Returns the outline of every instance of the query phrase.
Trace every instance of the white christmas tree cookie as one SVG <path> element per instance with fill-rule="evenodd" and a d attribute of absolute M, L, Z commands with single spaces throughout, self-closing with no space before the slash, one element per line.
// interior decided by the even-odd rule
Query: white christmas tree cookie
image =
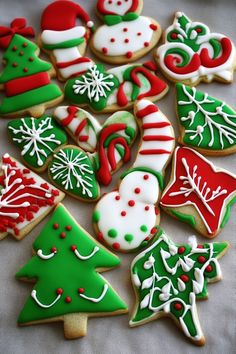
<path fill-rule="evenodd" d="M 163 185 L 163 177 L 164 171 L 171 157 L 175 144 L 174 132 L 170 122 L 158 108 L 158 107 L 146 99 L 137 102 L 135 106 L 135 113 L 137 121 L 140 126 L 142 136 L 140 145 L 137 156 L 132 168 L 123 175 L 118 190 L 104 195 L 97 204 L 93 216 L 93 220 L 94 226 L 98 239 L 116 250 L 126 252 L 134 250 L 143 245 L 156 233 L 156 227 L 159 223 L 160 216 L 158 207 L 158 203 Z"/>

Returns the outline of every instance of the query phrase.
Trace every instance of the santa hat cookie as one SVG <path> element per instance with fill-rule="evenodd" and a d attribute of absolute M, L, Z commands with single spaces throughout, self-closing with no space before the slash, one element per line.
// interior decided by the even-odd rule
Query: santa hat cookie
<path fill-rule="evenodd" d="M 161 27 L 157 21 L 149 17 L 140 16 L 143 5 L 143 0 L 97 0 L 97 9 L 98 15 L 103 16 L 104 24 L 96 30 L 91 42 L 91 48 L 95 55 L 104 61 L 113 64 L 122 64 L 135 61 L 145 55 L 156 45 L 160 38 L 161 34 Z"/>
<path fill-rule="evenodd" d="M 92 66 L 93 63 L 91 59 L 83 56 L 85 52 L 87 43 L 90 33 L 94 26 L 88 15 L 77 3 L 67 0 L 58 0 L 47 6 L 42 15 L 41 22 L 41 27 L 42 31 L 41 38 L 41 46 L 49 55 L 57 71 L 58 77 L 61 80 L 65 80 L 73 76 L 86 72 L 88 68 Z M 77 21 L 81 22 L 85 25 L 77 25 Z"/>

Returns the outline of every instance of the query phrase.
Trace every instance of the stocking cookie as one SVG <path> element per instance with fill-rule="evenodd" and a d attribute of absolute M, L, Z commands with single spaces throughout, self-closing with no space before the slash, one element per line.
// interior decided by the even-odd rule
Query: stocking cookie
<path fill-rule="evenodd" d="M 64 194 L 14 159 L 7 154 L 5 154 L 2 158 L 0 170 L 0 183 L 1 187 L 0 204 L 0 240 L 11 234 L 15 239 L 20 240 L 28 234 L 64 197 Z"/>
<path fill-rule="evenodd" d="M 132 169 L 127 171 L 121 180 L 118 190 L 104 195 L 97 204 L 93 216 L 93 220 L 95 231 L 100 242 L 103 241 L 114 249 L 125 252 L 134 250 L 141 246 L 145 245 L 150 238 L 156 233 L 156 227 L 159 223 L 160 216 L 157 204 L 160 197 L 160 191 L 163 185 L 163 173 L 171 157 L 175 145 L 174 132 L 171 124 L 165 116 L 159 111 L 158 107 L 146 99 L 136 102 L 135 109 L 135 113 L 137 121 L 140 126 L 142 136 L 139 150 Z"/>
<path fill-rule="evenodd" d="M 91 48 L 95 55 L 99 57 L 103 61 L 113 64 L 122 64 L 137 60 L 148 53 L 157 43 L 159 40 L 162 32 L 159 23 L 155 20 L 148 17 L 140 16 L 143 4 L 143 0 L 123 0 L 119 1 L 113 0 L 97 0 L 97 11 L 100 16 L 103 16 L 104 25 L 98 28 L 95 32 L 90 43 Z"/>
<path fill-rule="evenodd" d="M 39 49 L 36 44 L 25 38 L 27 36 L 34 37 L 34 32 L 32 28 L 26 26 L 26 20 L 22 18 L 17 18 L 11 23 L 11 27 L 0 27 L 0 48 L 6 50 L 3 57 L 5 66 L 0 76 L 0 90 L 4 90 L 5 96 L 0 105 L 0 115 L 3 117 L 11 117 L 29 114 L 35 117 L 39 117 L 44 113 L 45 109 L 55 105 L 63 100 L 63 94 L 57 85 L 51 82 L 50 78 L 54 73 L 52 65 L 38 58 L 39 53 Z"/>
<path fill-rule="evenodd" d="M 8 124 L 8 132 L 14 144 L 21 149 L 21 154 L 25 164 L 37 172 L 41 172 L 45 171 L 52 156 L 55 149 L 67 143 L 67 137 L 63 130 L 61 129 L 53 118 L 46 115 L 38 119 L 31 117 L 24 118 L 11 121 Z"/>
<path fill-rule="evenodd" d="M 67 339 L 75 339 L 86 335 L 87 329 L 87 319 L 90 317 L 109 316 L 122 314 L 127 312 L 127 306 L 111 286 L 99 273 L 119 265 L 120 260 L 98 243 L 79 225 L 76 222 L 67 210 L 60 204 L 56 209 L 47 223 L 40 232 L 40 234 L 33 244 L 34 254 L 32 258 L 16 275 L 17 279 L 28 280 L 32 280 L 32 275 L 36 283 L 19 316 L 18 320 L 18 324 L 22 326 L 39 323 L 45 323 L 59 321 L 64 323 L 64 334 Z"/>
<path fill-rule="evenodd" d="M 132 108 L 135 101 L 143 98 L 147 98 L 153 101 L 160 99 L 168 92 L 168 85 L 155 75 L 156 67 L 152 62 L 149 62 L 144 64 L 132 64 L 122 66 L 105 71 L 103 66 L 97 63 L 84 74 L 72 79 L 68 80 L 65 86 L 65 92 L 66 98 L 74 104 L 81 106 L 88 106 L 93 111 L 97 113 L 107 113 Z"/>
<path fill-rule="evenodd" d="M 42 33 L 40 39 L 40 43 L 42 48 L 50 57 L 57 72 L 57 75 L 60 80 L 64 81 L 71 77 L 84 73 L 93 65 L 93 61 L 85 56 L 84 55 L 91 30 L 94 26 L 88 15 L 77 3 L 66 0 L 59 0 L 61 1 L 56 1 L 47 6 L 42 15 L 41 24 Z M 78 20 L 82 21 L 86 26 L 77 25 Z"/>
<path fill-rule="evenodd" d="M 200 22 L 193 22 L 182 12 L 175 13 L 174 23 L 166 30 L 165 37 L 165 43 L 158 48 L 156 52 L 156 58 L 165 75 L 171 80 L 175 82 L 182 82 L 189 85 L 197 85 L 200 81 L 209 82 L 216 80 L 226 83 L 231 83 L 233 80 L 233 72 L 236 67 L 236 54 L 235 47 L 231 40 L 223 34 L 215 33 L 211 33 L 209 28 L 204 24 Z"/>
<path fill-rule="evenodd" d="M 97 179 L 102 184 L 107 185 L 111 182 L 113 173 L 117 171 L 122 165 L 130 160 L 131 155 L 130 150 L 137 135 L 138 129 L 135 118 L 130 112 L 124 111 L 120 111 L 115 113 L 106 120 L 103 126 L 89 113 L 82 109 L 74 106 L 63 106 L 56 109 L 54 113 L 54 116 L 59 123 L 66 128 L 68 132 L 77 143 L 79 147 L 88 152 L 92 152 L 89 156 L 93 164 Z"/>
<path fill-rule="evenodd" d="M 228 246 L 227 242 L 198 244 L 194 236 L 190 237 L 188 244 L 175 244 L 167 236 L 164 231 L 160 231 L 157 240 L 147 249 L 138 255 L 133 261 L 131 265 L 131 277 L 136 296 L 136 305 L 130 323 L 131 327 L 141 325 L 162 317 L 171 317 L 189 339 L 196 345 L 205 345 L 205 339 L 201 328 L 197 312 L 196 300 L 203 300 L 208 299 L 207 284 L 221 280 L 221 271 L 218 259 L 224 255 L 227 250 Z"/>
<path fill-rule="evenodd" d="M 236 201 L 236 176 L 225 170 L 216 167 L 199 153 L 189 148 L 184 147 L 180 148 L 178 147 L 175 152 L 173 163 L 172 175 L 171 180 L 163 193 L 160 203 L 163 209 L 170 215 L 180 220 L 189 224 L 199 232 L 206 237 L 213 238 L 219 233 L 229 219 L 231 205 Z"/>
<path fill-rule="evenodd" d="M 177 110 L 179 121 L 181 135 L 179 139 L 180 143 L 194 148 L 206 155 L 225 155 L 233 153 L 236 151 L 236 112 L 224 102 L 205 93 L 179 83 L 176 86 Z"/>

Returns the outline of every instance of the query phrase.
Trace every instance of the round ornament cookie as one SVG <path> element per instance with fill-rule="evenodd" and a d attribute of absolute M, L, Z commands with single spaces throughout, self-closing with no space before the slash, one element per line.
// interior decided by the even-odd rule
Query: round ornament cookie
<path fill-rule="evenodd" d="M 41 28 L 42 32 L 40 38 L 40 44 L 42 48 L 49 56 L 57 72 L 58 79 L 64 81 L 70 78 L 83 73 L 94 64 L 90 58 L 84 56 L 89 38 L 94 26 L 87 13 L 77 3 L 67 0 L 59 0 L 61 1 L 56 1 L 47 6 L 43 12 L 41 19 Z M 78 22 L 83 22 L 83 26 Z"/>
<path fill-rule="evenodd" d="M 235 46 L 229 38 L 223 34 L 210 32 L 210 30 L 204 23 L 192 21 L 182 12 L 176 12 L 173 24 L 165 32 L 165 42 L 156 51 L 155 56 L 158 63 L 163 72 L 171 81 L 184 83 L 188 85 L 195 86 L 201 81 L 208 83 L 216 80 L 225 83 L 231 83 L 233 80 L 233 73 L 236 67 L 236 53 Z"/>
<path fill-rule="evenodd" d="M 21 149 L 21 155 L 25 164 L 38 173 L 42 172 L 46 170 L 49 162 L 52 157 L 54 150 L 63 145 L 67 144 L 67 137 L 64 131 L 59 126 L 55 120 L 49 116 L 45 115 L 40 118 L 36 119 L 32 117 L 28 117 L 14 120 L 8 123 L 8 132 L 11 139 L 15 145 Z"/>
<path fill-rule="evenodd" d="M 155 101 L 161 99 L 168 91 L 168 86 L 166 83 L 156 76 L 155 71 L 157 70 L 156 65 L 152 62 L 148 62 L 143 64 L 130 64 L 117 67 L 105 71 L 104 67 L 100 64 L 96 64 L 87 70 L 85 74 L 76 77 L 67 81 L 65 88 L 65 97 L 71 102 L 81 107 L 88 106 L 94 113 L 111 113 L 119 110 L 130 109 L 132 108 L 135 101 L 145 98 Z"/>
<path fill-rule="evenodd" d="M 123 0 L 119 1 L 115 0 L 97 0 L 97 11 L 104 21 L 104 25 L 100 26 L 95 32 L 90 43 L 90 46 L 95 55 L 103 61 L 113 64 L 123 64 L 135 61 L 144 56 L 156 45 L 160 38 L 162 31 L 159 23 L 154 19 L 140 15 L 143 4 L 143 0 Z"/>
<path fill-rule="evenodd" d="M 208 298 L 207 285 L 214 282 L 221 280 L 221 269 L 218 259 L 222 257 L 226 252 L 229 246 L 226 242 L 218 243 L 210 243 L 198 244 L 194 236 L 190 237 L 187 244 L 176 244 L 172 242 L 162 229 L 160 230 L 155 241 L 151 246 L 137 256 L 136 256 L 131 265 L 131 276 L 132 282 L 136 296 L 136 301 L 135 308 L 131 317 L 130 326 L 133 327 L 141 325 L 162 317 L 168 317 L 172 318 L 187 338 L 195 344 L 200 346 L 205 344 L 205 338 L 200 325 L 197 312 L 196 300 L 204 300 Z"/>
<path fill-rule="evenodd" d="M 236 150 L 236 112 L 224 102 L 211 96 L 204 92 L 199 91 L 183 84 L 178 83 L 176 87 L 177 113 L 179 118 L 180 132 L 179 143 L 192 147 L 205 155 L 226 155 L 234 153 Z"/>
<path fill-rule="evenodd" d="M 163 185 L 163 177 L 164 171 L 171 157 L 175 144 L 174 132 L 170 122 L 158 108 L 150 101 L 144 99 L 137 102 L 135 106 L 135 114 L 142 134 L 140 145 L 136 159 L 131 169 L 122 176 L 118 190 L 106 194 L 100 199 L 95 208 L 93 215 L 93 221 L 94 227 L 98 240 L 103 242 L 116 250 L 123 252 L 129 252 L 146 245 L 148 240 L 156 233 L 156 227 L 159 223 L 160 219 L 160 215 L 158 203 Z"/>
<path fill-rule="evenodd" d="M 236 200 L 236 176 L 228 171 L 220 168 L 216 168 L 212 163 L 195 150 L 185 147 L 177 147 L 174 155 L 171 178 L 169 183 L 163 193 L 160 203 L 161 207 L 170 215 L 175 218 L 187 223 L 204 236 L 210 238 L 214 238 L 221 230 L 229 219 L 231 207 Z"/>
<path fill-rule="evenodd" d="M 3 57 L 4 68 L 0 75 L 0 90 L 4 91 L 5 95 L 0 105 L 0 115 L 3 117 L 10 117 L 21 116 L 28 114 L 35 117 L 41 117 L 46 109 L 57 104 L 63 100 L 63 93 L 56 84 L 51 82 L 51 78 L 54 74 L 54 70 L 51 64 L 38 58 L 39 52 L 38 46 L 24 37 L 34 37 L 34 32 L 32 27 L 27 27 L 25 18 L 17 18 L 11 22 L 11 28 L 0 26 L 0 48 L 5 50 Z"/>
<path fill-rule="evenodd" d="M 127 306 L 107 281 L 98 273 L 115 267 L 120 264 L 119 258 L 114 255 L 99 244 L 76 222 L 66 208 L 61 203 L 56 209 L 49 220 L 43 228 L 33 245 L 34 254 L 29 262 L 18 271 L 16 278 L 24 280 L 32 280 L 32 274 L 36 283 L 18 318 L 18 325 L 22 326 L 41 323 L 56 322 L 63 322 L 65 339 L 75 339 L 86 335 L 87 331 L 87 321 L 89 317 L 111 316 L 127 313 Z"/>

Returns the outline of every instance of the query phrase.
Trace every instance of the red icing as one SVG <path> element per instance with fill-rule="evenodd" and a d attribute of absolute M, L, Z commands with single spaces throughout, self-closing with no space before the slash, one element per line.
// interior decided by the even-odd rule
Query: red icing
<path fill-rule="evenodd" d="M 57 295 L 61 295 L 63 293 L 63 289 L 62 288 L 58 288 L 56 291 Z"/>
<path fill-rule="evenodd" d="M 115 38 L 111 38 L 110 41 L 110 42 L 114 43 L 115 42 Z"/>
<path fill-rule="evenodd" d="M 173 141 L 174 139 L 173 137 L 162 135 L 148 135 L 150 136 L 145 136 L 143 137 L 143 141 Z"/>
<path fill-rule="evenodd" d="M 113 243 L 112 246 L 115 250 L 119 250 L 120 249 L 120 245 L 117 241 L 116 243 Z"/>
<path fill-rule="evenodd" d="M 144 175 L 143 178 L 144 180 L 148 180 L 149 179 L 149 175 Z"/>
<path fill-rule="evenodd" d="M 79 141 L 82 142 L 87 142 L 89 140 L 89 136 L 85 135 L 82 135 L 79 137 Z"/>
<path fill-rule="evenodd" d="M 148 123 L 144 123 L 142 126 L 144 130 L 147 129 L 159 128 L 163 128 L 172 125 L 168 122 L 166 122 L 162 121 L 164 122 Z"/>
<path fill-rule="evenodd" d="M 156 231 L 156 227 L 153 227 L 150 232 L 151 234 L 155 234 L 157 230 Z"/>
<path fill-rule="evenodd" d="M 128 99 L 124 91 L 124 86 L 125 82 L 124 82 L 119 86 L 117 94 L 117 104 L 121 107 L 123 107 L 127 105 L 128 103 Z"/>
<path fill-rule="evenodd" d="M 156 31 L 158 27 L 158 26 L 154 24 L 150 24 L 150 28 L 154 31 Z"/>
<path fill-rule="evenodd" d="M 131 57 L 132 59 L 133 53 L 132 51 L 128 51 L 126 54 L 126 56 L 129 60 Z"/>
<path fill-rule="evenodd" d="M 170 54 L 168 55 L 164 58 L 164 62 L 167 68 L 174 73 L 182 75 L 191 73 L 198 70 L 201 65 L 201 60 L 198 54 L 196 53 L 195 53 L 192 58 L 189 64 L 184 66 L 177 66 L 176 63 L 176 57 Z"/>
<path fill-rule="evenodd" d="M 186 275 L 184 274 L 180 276 L 180 278 L 183 282 L 187 283 L 189 281 L 189 277 Z"/>
<path fill-rule="evenodd" d="M 208 265 L 205 269 L 206 272 L 211 272 L 213 269 L 214 268 L 210 265 Z"/>
<path fill-rule="evenodd" d="M 39 73 L 11 80 L 5 83 L 5 88 L 6 96 L 10 97 L 13 96 L 32 90 L 46 85 L 50 83 L 49 73 L 45 72 L 40 72 L 42 73 Z M 24 68 L 24 72 L 28 72 L 28 68 Z"/>
<path fill-rule="evenodd" d="M 71 249 L 73 252 L 78 248 L 74 245 L 72 245 L 71 248 Z"/>
<path fill-rule="evenodd" d="M 205 263 L 206 262 L 206 258 L 203 256 L 199 256 L 197 259 L 199 263 Z"/>
<path fill-rule="evenodd" d="M 182 309 L 182 304 L 180 303 L 175 303 L 174 306 L 174 308 L 178 311 Z"/>
<path fill-rule="evenodd" d="M 86 118 L 82 120 L 76 129 L 75 134 L 74 132 L 75 136 L 79 136 L 82 131 L 85 127 L 87 123 L 87 118 Z"/>
<path fill-rule="evenodd" d="M 185 252 L 185 247 L 182 246 L 178 248 L 178 253 L 181 254 Z"/>
<path fill-rule="evenodd" d="M 106 54 L 108 53 L 108 48 L 104 47 L 103 46 L 102 51 L 105 55 Z"/>
<path fill-rule="evenodd" d="M 136 193 L 134 194 L 138 194 L 142 191 L 141 190 L 140 188 L 135 188 L 134 192 Z"/>
<path fill-rule="evenodd" d="M 73 65 L 78 64 L 90 62 L 92 61 L 88 58 L 84 57 L 80 57 L 80 58 L 75 59 L 71 61 L 65 62 L 61 62 L 56 64 L 57 68 L 61 69 L 66 68 Z M 78 72 L 77 75 L 79 74 Z"/>
<path fill-rule="evenodd" d="M 120 200 L 120 196 L 116 196 L 115 198 L 117 201 Z"/>
<path fill-rule="evenodd" d="M 66 233 L 64 232 L 63 231 L 60 235 L 60 237 L 64 239 L 66 237 Z"/>
<path fill-rule="evenodd" d="M 128 32 L 128 28 L 123 28 L 123 32 Z"/>
<path fill-rule="evenodd" d="M 105 0 L 98 0 L 97 5 L 97 11 L 103 15 L 116 15 L 116 13 L 111 11 L 107 10 L 105 4 Z M 135 12 L 137 9 L 139 5 L 139 0 L 133 0 L 131 6 L 126 13 L 133 12 Z M 118 6 L 118 2 L 120 3 L 121 2 L 119 0 L 117 3 Z"/>
<path fill-rule="evenodd" d="M 56 229 L 60 228 L 59 227 L 59 226 L 56 222 L 54 225 L 53 223 L 53 228 Z"/>
<path fill-rule="evenodd" d="M 75 117 L 77 112 L 78 112 L 78 108 L 74 106 L 69 106 L 67 109 L 68 115 L 67 117 L 60 121 L 60 123 L 62 126 L 66 126 L 70 124 Z"/>
<path fill-rule="evenodd" d="M 122 211 L 121 214 L 121 216 L 125 217 L 126 216 L 126 212 L 124 211 Z"/>
<path fill-rule="evenodd" d="M 5 49 L 10 45 L 13 36 L 16 34 L 26 37 L 34 37 L 34 31 L 32 27 L 27 27 L 26 24 L 26 20 L 23 18 L 16 18 L 12 22 L 11 21 L 10 28 L 2 26 L 0 26 L 0 48 Z M 13 50 L 13 51 L 17 50 L 17 49 L 14 45 Z"/>
<path fill-rule="evenodd" d="M 149 42 L 144 42 L 144 47 L 148 47 L 149 46 Z"/>
<path fill-rule="evenodd" d="M 66 304 L 67 303 L 70 303 L 72 301 L 70 297 L 68 295 L 65 299 Z"/>
<path fill-rule="evenodd" d="M 84 288 L 79 288 L 78 291 L 78 293 L 81 293 L 79 294 L 84 293 L 85 289 L 84 291 Z"/>
<path fill-rule="evenodd" d="M 130 200 L 129 202 L 128 200 L 128 204 L 131 208 L 132 207 L 135 205 L 135 201 L 134 200 Z"/>
<path fill-rule="evenodd" d="M 175 32 L 174 31 L 171 35 L 172 40 L 173 39 L 177 39 L 178 38 L 178 34 Z"/>
<path fill-rule="evenodd" d="M 138 118 L 143 118 L 148 115 L 154 113 L 158 112 L 158 107 L 152 104 L 151 104 L 146 107 L 136 112 L 137 119 Z"/>
<path fill-rule="evenodd" d="M 139 154 L 144 155 L 148 155 L 163 154 L 170 154 L 171 152 L 164 149 L 147 149 L 139 151 Z"/>
<path fill-rule="evenodd" d="M 56 247 L 52 247 L 51 250 L 52 253 L 57 253 L 57 248 Z"/>
<path fill-rule="evenodd" d="M 66 228 L 67 231 L 71 231 L 72 227 L 69 225 L 67 225 Z"/>
<path fill-rule="evenodd" d="M 157 66 L 155 62 L 151 60 L 149 61 L 148 61 L 144 63 L 143 62 L 143 66 L 152 71 L 156 71 L 157 70 Z"/>
<path fill-rule="evenodd" d="M 97 237 L 97 239 L 99 242 L 103 242 L 104 238 L 103 240 L 103 233 L 102 232 L 98 232 Z"/>
<path fill-rule="evenodd" d="M 225 37 L 220 40 L 222 48 L 220 57 L 213 59 L 209 57 L 208 49 L 207 48 L 203 48 L 200 54 L 201 63 L 204 67 L 211 68 L 217 67 L 224 64 L 229 58 L 231 54 L 232 50 L 232 44 L 230 40 L 226 37 Z"/>
<path fill-rule="evenodd" d="M 150 207 L 149 206 L 145 206 L 145 211 L 149 211 Z"/>

